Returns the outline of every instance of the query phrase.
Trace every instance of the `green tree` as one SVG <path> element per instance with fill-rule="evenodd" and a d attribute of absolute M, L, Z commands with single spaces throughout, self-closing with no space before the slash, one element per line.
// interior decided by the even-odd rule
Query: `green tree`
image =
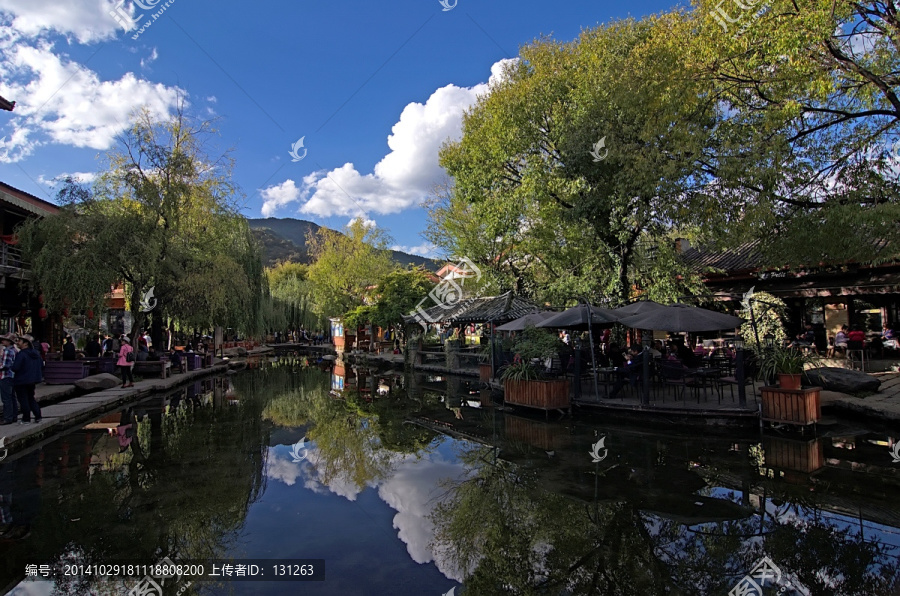
<path fill-rule="evenodd" d="M 393 268 L 388 249 L 391 239 L 385 232 L 356 218 L 347 225 L 343 234 L 323 227 L 308 239 L 311 254 L 315 260 L 309 269 L 308 278 L 313 284 L 312 296 L 318 312 L 326 316 L 338 316 L 363 303 L 371 292 Z"/>
<path fill-rule="evenodd" d="M 125 282 L 127 303 L 133 315 L 135 332 L 143 328 L 145 319 L 140 303 L 152 288 L 156 302 L 149 301 L 158 330 L 164 318 L 170 317 L 188 326 L 203 327 L 226 323 L 239 330 L 254 333 L 263 327 L 261 304 L 266 291 L 259 251 L 244 218 L 237 211 L 235 188 L 231 180 L 231 162 L 227 155 L 211 155 L 207 142 L 213 130 L 210 122 L 194 122 L 180 111 L 166 122 L 155 121 L 144 111 L 121 140 L 119 148 L 108 155 L 108 166 L 90 190 L 69 181 L 59 195 L 63 206 L 59 216 L 29 221 L 18 230 L 26 257 L 33 265 L 35 280 L 50 308 L 83 310 L 97 306 L 114 285 Z"/>
<path fill-rule="evenodd" d="M 719 209 L 710 213 L 706 230 L 716 237 L 727 231 L 726 240 L 759 239 L 769 264 L 777 266 L 843 261 L 875 262 L 896 258 L 900 231 L 894 223 L 900 218 L 900 183 L 896 166 L 900 117 L 897 66 L 900 61 L 900 26 L 892 2 L 839 0 L 832 2 L 773 0 L 742 10 L 738 4 L 719 9 L 714 0 L 696 1 L 694 35 L 680 48 L 714 85 L 719 111 L 713 148 L 705 160 L 719 183 Z"/>
<path fill-rule="evenodd" d="M 277 324 L 271 328 L 278 328 L 287 327 L 291 329 L 298 329 L 302 327 L 309 330 L 321 329 L 326 325 L 322 316 L 317 313 L 312 301 L 313 284 L 309 279 L 309 265 L 299 263 L 285 262 L 265 270 L 273 302 L 273 307 L 281 316 Z"/>
<path fill-rule="evenodd" d="M 454 178 L 453 198 L 439 207 L 462 223 L 466 217 L 485 222 L 486 237 L 508 239 L 492 256 L 510 255 L 502 264 L 514 273 L 534 268 L 533 279 L 567 289 L 594 289 L 618 302 L 630 298 L 640 243 L 663 237 L 673 226 L 691 223 L 712 201 L 705 192 L 710 181 L 698 164 L 710 140 L 717 109 L 702 80 L 690 76 L 684 53 L 672 51 L 670 39 L 685 35 L 687 23 L 683 15 L 675 13 L 635 21 L 628 20 L 586 31 L 572 44 L 542 39 L 521 49 L 521 60 L 506 71 L 504 78 L 465 115 L 462 141 L 447 144 L 441 152 L 441 163 Z M 474 213 L 466 213 L 465 205 L 475 205 Z"/>

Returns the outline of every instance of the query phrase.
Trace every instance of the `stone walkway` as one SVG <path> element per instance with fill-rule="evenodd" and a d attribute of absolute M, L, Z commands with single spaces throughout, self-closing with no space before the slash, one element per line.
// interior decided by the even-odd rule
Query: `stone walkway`
<path fill-rule="evenodd" d="M 856 397 L 842 393 L 822 390 L 821 395 L 821 405 L 838 411 L 842 410 L 852 413 L 874 417 L 889 422 L 900 422 L 900 373 L 890 372 L 870 373 L 882 382 L 878 393 L 865 397 Z"/>

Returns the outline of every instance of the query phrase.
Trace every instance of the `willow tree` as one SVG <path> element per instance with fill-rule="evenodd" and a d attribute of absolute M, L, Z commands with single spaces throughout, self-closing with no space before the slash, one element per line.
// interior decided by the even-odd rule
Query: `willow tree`
<path fill-rule="evenodd" d="M 525 251 L 509 263 L 510 268 L 528 264 L 545 271 L 543 277 L 579 287 L 595 287 L 616 301 L 630 297 L 640 244 L 660 240 L 667 231 L 712 206 L 713 200 L 705 192 L 710 182 L 699 163 L 710 140 L 716 114 L 714 100 L 707 92 L 708 81 L 690 76 L 692 65 L 673 46 L 673 40 L 687 39 L 689 20 L 679 12 L 640 20 L 625 20 L 586 31 L 571 44 L 541 39 L 521 49 L 521 59 L 506 70 L 504 78 L 465 115 L 462 139 L 441 149 L 441 163 L 454 178 L 453 198 L 476 209 L 477 219 L 510 231 L 510 241 L 498 252 Z M 567 279 L 577 275 L 584 280 L 574 284 Z"/>
<path fill-rule="evenodd" d="M 714 85 L 720 112 L 715 144 L 707 162 L 719 182 L 720 209 L 710 214 L 709 229 L 730 231 L 733 239 L 760 239 L 770 262 L 778 266 L 850 260 L 869 262 L 896 258 L 900 232 L 900 171 L 897 167 L 900 147 L 900 26 L 894 2 L 837 0 L 828 2 L 784 0 L 727 4 L 696 0 L 694 38 L 680 48 Z"/>
<path fill-rule="evenodd" d="M 125 283 L 127 304 L 134 317 L 134 330 L 142 329 L 147 311 L 152 312 L 157 332 L 164 318 L 173 318 L 188 326 L 205 327 L 223 323 L 250 333 L 262 327 L 259 315 L 265 287 L 259 249 L 254 243 L 246 220 L 237 212 L 237 190 L 231 180 L 231 161 L 228 155 L 212 155 L 208 150 L 213 129 L 210 122 L 194 122 L 180 111 L 166 121 L 154 121 L 146 111 L 139 114 L 133 126 L 120 139 L 119 146 L 108 155 L 108 166 L 89 190 L 69 180 L 60 193 L 61 214 L 27 223 L 18 230 L 26 257 L 33 265 L 35 280 L 50 308 L 89 309 L 99 304 L 114 286 Z"/>

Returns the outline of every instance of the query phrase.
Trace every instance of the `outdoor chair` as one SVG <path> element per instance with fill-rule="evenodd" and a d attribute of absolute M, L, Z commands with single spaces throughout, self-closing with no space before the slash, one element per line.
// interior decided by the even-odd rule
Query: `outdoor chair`
<path fill-rule="evenodd" d="M 749 384 L 752 388 L 755 397 L 756 391 L 755 381 L 758 374 L 758 366 L 754 360 L 746 360 L 744 366 L 744 379 L 743 383 L 745 387 Z M 721 388 L 727 384 L 730 388 L 732 400 L 734 403 L 734 388 L 740 384 L 736 376 L 730 375 L 728 376 L 723 376 L 718 379 L 718 383 L 720 388 L 720 404 L 721 402 Z"/>
<path fill-rule="evenodd" d="M 865 361 L 866 359 L 866 352 L 864 342 L 860 341 L 848 341 L 846 352 L 850 368 L 856 368 L 856 363 L 859 362 L 859 370 L 864 373 L 866 369 Z"/>
<path fill-rule="evenodd" d="M 659 369 L 659 375 L 662 380 L 664 386 L 670 386 L 673 390 L 673 396 L 678 400 L 678 389 L 680 386 L 682 398 L 684 394 L 685 389 L 689 387 L 695 389 L 699 387 L 695 378 L 692 377 L 690 370 L 676 365 L 674 366 L 670 364 L 662 363 Z M 699 402 L 699 391 L 698 393 L 698 404 Z"/>

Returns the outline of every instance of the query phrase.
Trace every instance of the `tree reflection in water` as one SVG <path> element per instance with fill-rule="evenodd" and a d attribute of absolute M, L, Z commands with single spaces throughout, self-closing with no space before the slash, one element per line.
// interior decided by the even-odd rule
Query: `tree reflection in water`
<path fill-rule="evenodd" d="M 813 594 L 880 595 L 895 594 L 898 586 L 897 552 L 870 535 L 864 541 L 855 530 L 830 521 L 817 510 L 793 497 L 794 515 L 790 515 L 785 505 L 776 510 L 764 495 L 762 509 L 769 513 L 740 519 L 689 525 L 640 509 L 635 498 L 588 503 L 547 490 L 540 484 L 540 471 L 501 460 L 496 448 L 475 446 L 459 454 L 467 469 L 466 477 L 446 486 L 447 492 L 431 516 L 436 528 L 433 548 L 466 572 L 466 594 L 624 594 L 727 594 L 763 555 L 768 555 L 788 578 L 795 578 Z"/>

